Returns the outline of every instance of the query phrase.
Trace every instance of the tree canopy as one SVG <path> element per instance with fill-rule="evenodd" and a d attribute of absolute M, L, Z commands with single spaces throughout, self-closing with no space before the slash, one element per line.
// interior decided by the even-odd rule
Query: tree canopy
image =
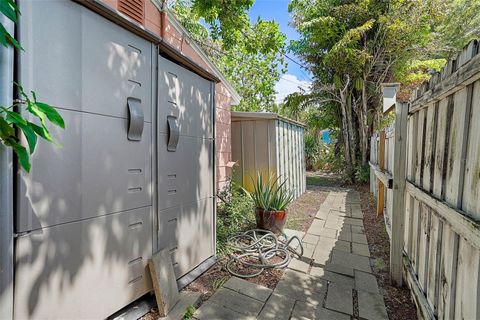
<path fill-rule="evenodd" d="M 278 24 L 273 21 L 265 21 L 260 18 L 252 22 L 248 17 L 248 11 L 254 0 L 209 1 L 205 0 L 190 1 L 180 0 L 174 3 L 171 8 L 180 20 L 182 24 L 192 36 L 202 47 L 209 57 L 225 75 L 242 97 L 241 103 L 233 108 L 239 111 L 256 111 L 263 110 L 270 111 L 275 108 L 275 85 L 285 71 L 286 64 L 284 60 L 284 54 L 286 49 L 285 40 L 285 35 L 280 32 Z M 205 21 L 208 27 L 201 23 L 201 18 Z"/>
<path fill-rule="evenodd" d="M 292 24 L 300 34 L 300 40 L 291 42 L 289 49 L 299 55 L 313 76 L 312 91 L 303 95 L 293 94 L 287 98 L 284 107 L 292 110 L 316 108 L 330 115 L 330 128 L 339 128 L 339 143 L 343 145 L 343 151 L 349 176 L 354 178 L 355 172 L 367 167 L 369 150 L 369 138 L 375 122 L 382 123 L 381 84 L 385 82 L 401 82 L 408 89 L 419 84 L 430 76 L 431 70 L 439 70 L 446 62 L 445 58 L 454 50 L 460 48 L 478 33 L 478 19 L 473 12 L 478 6 L 478 0 L 461 0 L 449 2 L 438 0 L 425 1 L 421 0 L 292 0 L 289 7 L 292 17 Z M 462 21 L 461 13 L 466 10 L 474 22 Z"/>

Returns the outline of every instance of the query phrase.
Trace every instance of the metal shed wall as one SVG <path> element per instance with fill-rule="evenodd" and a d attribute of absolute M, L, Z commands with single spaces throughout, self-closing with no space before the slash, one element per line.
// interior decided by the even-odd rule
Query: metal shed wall
<path fill-rule="evenodd" d="M 233 112 L 232 117 L 232 160 L 237 163 L 233 175 L 233 180 L 243 186 L 248 190 L 252 190 L 252 180 L 258 171 L 265 175 L 273 173 L 287 180 L 288 187 L 294 194 L 295 198 L 299 197 L 306 189 L 306 182 L 303 143 L 304 128 L 302 124 L 279 116 L 274 113 L 253 113 Z"/>

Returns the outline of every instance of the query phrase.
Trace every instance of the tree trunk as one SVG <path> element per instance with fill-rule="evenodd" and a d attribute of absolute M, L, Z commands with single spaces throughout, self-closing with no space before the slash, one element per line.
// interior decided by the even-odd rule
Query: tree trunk
<path fill-rule="evenodd" d="M 349 145 L 350 147 L 350 152 L 351 162 L 353 167 L 356 166 L 357 162 L 356 155 L 356 145 L 357 139 L 354 128 L 353 117 L 352 98 L 351 94 L 345 94 L 345 102 L 347 119 L 348 129 L 350 141 Z"/>
<path fill-rule="evenodd" d="M 350 137 L 347 112 L 347 95 L 341 91 L 340 94 L 341 101 L 340 105 L 341 109 L 342 127 L 342 134 L 344 141 L 344 148 L 345 158 L 347 169 L 349 173 L 353 172 L 353 166 L 351 154 Z"/>
<path fill-rule="evenodd" d="M 368 122 L 368 101 L 366 83 L 366 76 L 364 78 L 362 89 L 362 108 L 361 112 L 362 116 L 360 120 L 361 122 L 361 129 L 362 135 L 361 146 L 361 150 L 362 166 L 368 166 L 368 152 L 369 146 L 368 142 L 369 140 L 370 130 Z"/>

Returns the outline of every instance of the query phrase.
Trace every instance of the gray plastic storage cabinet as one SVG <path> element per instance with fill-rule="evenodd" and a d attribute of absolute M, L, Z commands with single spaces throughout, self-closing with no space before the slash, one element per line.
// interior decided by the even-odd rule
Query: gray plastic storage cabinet
<path fill-rule="evenodd" d="M 159 57 L 158 96 L 158 148 L 157 152 L 158 184 L 158 245 L 163 248 L 167 247 L 171 250 L 176 276 L 181 277 L 215 253 L 214 224 L 214 181 L 213 177 L 214 163 L 214 154 L 212 94 L 212 83 L 166 59 Z"/>
<path fill-rule="evenodd" d="M 184 276 L 214 254 L 213 159 L 214 152 L 212 100 L 213 86 L 210 82 L 159 56 L 158 50 L 154 45 L 72 1 L 22 1 L 19 28 L 20 40 L 25 51 L 20 54 L 19 77 L 26 90 L 35 90 L 41 100 L 58 107 L 66 123 L 66 130 L 52 128 L 52 134 L 62 148 L 40 141 L 32 158 L 31 174 L 20 173 L 18 177 L 15 253 L 14 312 L 16 319 L 76 318 L 81 319 L 96 319 L 105 318 L 151 290 L 147 263 L 153 252 L 167 247 L 171 250 L 178 278 Z"/>

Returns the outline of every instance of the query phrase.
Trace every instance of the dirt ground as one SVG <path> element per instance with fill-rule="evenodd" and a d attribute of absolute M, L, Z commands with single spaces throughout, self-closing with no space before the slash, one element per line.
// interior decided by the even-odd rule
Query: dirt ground
<path fill-rule="evenodd" d="M 327 196 L 329 187 L 346 187 L 354 189 L 360 192 L 362 209 L 364 213 L 364 224 L 372 259 L 374 259 L 373 270 L 383 294 L 388 314 L 390 320 L 402 319 L 417 320 L 417 314 L 415 306 L 411 299 L 409 288 L 397 288 L 390 285 L 389 280 L 389 238 L 384 226 L 383 217 L 377 217 L 375 200 L 369 191 L 369 185 L 345 185 L 339 175 L 310 173 L 307 176 L 307 192 L 290 205 L 286 227 L 294 230 L 306 231 L 312 222 L 316 213 Z M 230 275 L 224 266 L 227 258 L 220 258 L 218 262 L 184 289 L 202 293 L 202 301 L 206 300 L 227 281 Z M 267 270 L 257 277 L 247 280 L 273 289 L 283 274 L 283 270 L 279 269 Z M 153 310 L 149 314 L 145 315 L 142 320 L 158 319 L 158 314 Z"/>

